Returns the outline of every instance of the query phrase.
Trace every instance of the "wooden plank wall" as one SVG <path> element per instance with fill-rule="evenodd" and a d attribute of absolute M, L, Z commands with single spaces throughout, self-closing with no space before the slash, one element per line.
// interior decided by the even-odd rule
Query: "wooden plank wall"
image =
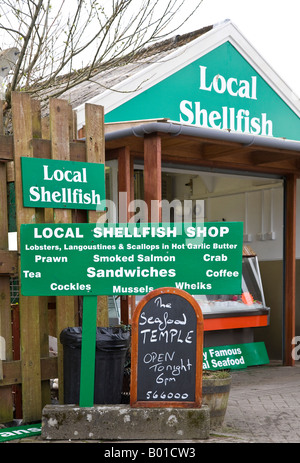
<path fill-rule="evenodd" d="M 59 340 L 60 333 L 66 326 L 80 326 L 80 297 L 60 296 L 56 298 L 19 296 L 20 353 L 13 356 L 10 293 L 10 275 L 15 274 L 20 275 L 20 255 L 16 252 L 8 252 L 8 232 L 7 185 L 8 177 L 15 182 L 17 235 L 18 239 L 18 251 L 20 247 L 20 225 L 27 223 L 54 223 L 95 222 L 101 219 L 101 213 L 60 209 L 24 208 L 22 198 L 21 165 L 19 159 L 23 156 L 104 163 L 104 126 L 103 107 L 86 104 L 86 117 L 87 143 L 76 139 L 76 117 L 69 104 L 65 100 L 49 99 L 49 118 L 41 118 L 41 111 L 39 102 L 30 98 L 29 94 L 13 92 L 12 100 L 13 137 L 4 136 L 1 130 L 3 126 L 0 117 L 0 276 L 0 355 L 4 348 L 5 353 L 0 356 L 0 423 L 6 423 L 14 418 L 13 411 L 14 401 L 12 392 L 15 385 L 21 385 L 22 395 L 22 420 L 29 423 L 40 420 L 43 406 L 50 402 L 50 379 L 59 378 L 59 401 L 63 404 L 63 350 Z M 58 340 L 58 353 L 55 357 L 49 355 L 49 307 L 55 307 L 55 335 Z M 97 320 L 98 326 L 108 326 L 107 298 L 102 295 L 99 299 Z"/>
<path fill-rule="evenodd" d="M 13 356 L 12 341 L 11 311 L 10 300 L 10 285 L 9 268 L 4 269 L 6 263 L 12 258 L 8 251 L 8 221 L 7 198 L 7 169 L 6 162 L 0 162 L 0 262 L 0 350 L 0 385 L 3 380 L 4 372 L 4 361 L 12 361 Z M 13 420 L 13 398 L 11 386 L 3 386 L 0 391 L 0 421 L 7 422 Z M 0 101 L 1 106 L 0 117 L 0 135 L 4 135 L 2 112 L 2 102 Z M 15 266 L 17 265 L 16 258 L 16 253 L 12 257 L 15 262 Z"/>

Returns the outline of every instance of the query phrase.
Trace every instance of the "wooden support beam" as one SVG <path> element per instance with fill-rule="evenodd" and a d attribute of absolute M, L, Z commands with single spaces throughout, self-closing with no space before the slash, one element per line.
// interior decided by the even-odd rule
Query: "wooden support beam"
<path fill-rule="evenodd" d="M 161 139 L 159 135 L 155 134 L 146 135 L 144 139 L 144 198 L 148 208 L 148 222 L 161 222 L 161 207 L 160 203 L 161 199 Z"/>
<path fill-rule="evenodd" d="M 292 366 L 296 363 L 292 356 L 293 344 L 293 339 L 295 335 L 295 314 L 296 292 L 296 197 L 297 177 L 294 175 L 290 175 L 286 177 L 285 192 L 285 206 L 286 210 L 285 221 L 285 257 L 284 266 L 285 266 L 284 297 L 284 365 L 288 366 Z"/>
<path fill-rule="evenodd" d="M 17 274 L 18 270 L 18 259 L 17 252 L 15 251 L 0 250 L 0 276 L 3 275 L 12 275 Z"/>
<path fill-rule="evenodd" d="M 0 135 L 0 160 L 5 161 L 12 161 L 13 159 L 13 137 L 11 136 Z"/>
<path fill-rule="evenodd" d="M 123 147 L 118 150 L 118 186 L 119 200 L 118 204 L 119 208 L 118 215 L 119 219 L 119 223 L 127 223 L 129 220 L 132 213 L 129 210 L 129 204 L 134 199 L 133 188 L 134 179 L 133 164 L 133 158 L 131 158 L 129 147 Z M 135 298 L 131 296 L 121 296 L 121 322 L 127 325 L 130 323 L 131 317 L 135 304 Z"/>
<path fill-rule="evenodd" d="M 2 393 L 4 387 L 14 385 L 22 384 L 22 377 L 21 360 L 15 360 L 11 361 L 2 361 L 3 379 L 0 384 Z M 41 376 L 41 380 L 46 381 L 55 378 L 57 378 L 58 374 L 57 363 L 57 357 L 40 357 Z"/>
<path fill-rule="evenodd" d="M 230 147 L 226 146 L 226 147 L 213 144 L 206 144 L 203 149 L 202 152 L 202 159 L 207 160 L 212 160 L 226 157 L 230 155 L 241 155 L 245 153 L 245 148 L 238 144 L 236 144 Z"/>
<path fill-rule="evenodd" d="M 257 150 L 250 155 L 251 161 L 254 165 L 261 165 L 273 163 L 278 163 L 282 161 L 294 160 L 297 159 L 298 155 L 292 152 L 289 154 L 285 152 L 280 153 L 276 152 L 269 152 Z"/>
<path fill-rule="evenodd" d="M 131 168 L 132 168 L 130 155 L 130 151 L 128 147 L 123 147 L 118 150 L 118 184 L 119 200 L 118 204 L 119 208 L 118 213 L 118 222 L 123 223 L 127 223 L 130 217 L 129 214 L 129 206 L 131 199 L 131 189 L 132 175 Z"/>

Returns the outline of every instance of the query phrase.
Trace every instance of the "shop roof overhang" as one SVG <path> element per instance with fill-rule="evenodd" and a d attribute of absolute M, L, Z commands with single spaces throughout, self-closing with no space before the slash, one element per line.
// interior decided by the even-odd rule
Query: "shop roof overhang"
<path fill-rule="evenodd" d="M 281 175 L 294 174 L 300 177 L 300 142 L 290 140 L 259 136 L 249 134 L 225 131 L 221 130 L 180 124 L 175 122 L 147 122 L 134 125 L 118 130 L 106 133 L 105 139 L 107 159 L 114 157 L 115 151 L 123 147 L 128 147 L 132 156 L 136 158 L 144 158 L 144 139 L 156 135 L 161 138 L 161 154 L 162 162 L 168 162 L 189 165 L 197 165 L 212 168 L 243 170 Z"/>

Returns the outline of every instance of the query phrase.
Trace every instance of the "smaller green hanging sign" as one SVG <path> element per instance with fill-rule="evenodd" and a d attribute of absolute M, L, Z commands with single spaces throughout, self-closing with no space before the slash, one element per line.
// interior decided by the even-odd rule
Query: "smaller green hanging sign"
<path fill-rule="evenodd" d="M 101 211 L 105 210 L 105 169 L 104 164 L 79 162 L 48 159 L 21 157 L 22 179 L 23 201 L 24 207 L 59 208 L 66 209 L 79 209 L 96 210 Z"/>
<path fill-rule="evenodd" d="M 239 369 L 245 368 L 251 366 L 269 364 L 269 359 L 265 345 L 263 342 L 255 342 L 253 343 L 249 343 L 234 345 L 229 345 L 213 347 L 207 347 L 203 349 L 203 370 Z"/>

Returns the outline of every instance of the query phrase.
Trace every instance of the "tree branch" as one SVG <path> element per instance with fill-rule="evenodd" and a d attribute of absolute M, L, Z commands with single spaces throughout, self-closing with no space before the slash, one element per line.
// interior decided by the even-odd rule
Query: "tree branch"
<path fill-rule="evenodd" d="M 18 59 L 14 73 L 13 79 L 11 85 L 11 91 L 15 91 L 19 76 L 19 72 L 21 68 L 21 65 L 25 55 L 30 38 L 36 22 L 39 12 L 43 2 L 43 0 L 39 0 L 38 4 L 36 7 L 36 9 L 30 25 L 26 36 L 24 39 L 24 43 L 20 53 L 19 59 Z"/>
<path fill-rule="evenodd" d="M 200 6 L 203 0 L 196 0 L 191 4 L 185 0 L 144 0 L 140 2 L 136 0 L 112 0 L 103 6 L 96 0 L 77 0 L 71 15 L 63 0 L 52 8 L 51 0 L 2 0 L 1 11 L 5 16 L 6 27 L 3 20 L 0 29 L 15 40 L 14 45 L 23 41 L 19 58 L 13 74 L 7 81 L 11 80 L 11 91 L 20 88 L 33 94 L 52 93 L 58 95 L 82 82 L 91 80 L 98 73 L 124 63 L 135 59 L 142 49 L 171 34 L 187 20 Z M 70 15 L 66 19 L 66 12 Z M 83 62 L 79 64 L 81 57 Z"/>

